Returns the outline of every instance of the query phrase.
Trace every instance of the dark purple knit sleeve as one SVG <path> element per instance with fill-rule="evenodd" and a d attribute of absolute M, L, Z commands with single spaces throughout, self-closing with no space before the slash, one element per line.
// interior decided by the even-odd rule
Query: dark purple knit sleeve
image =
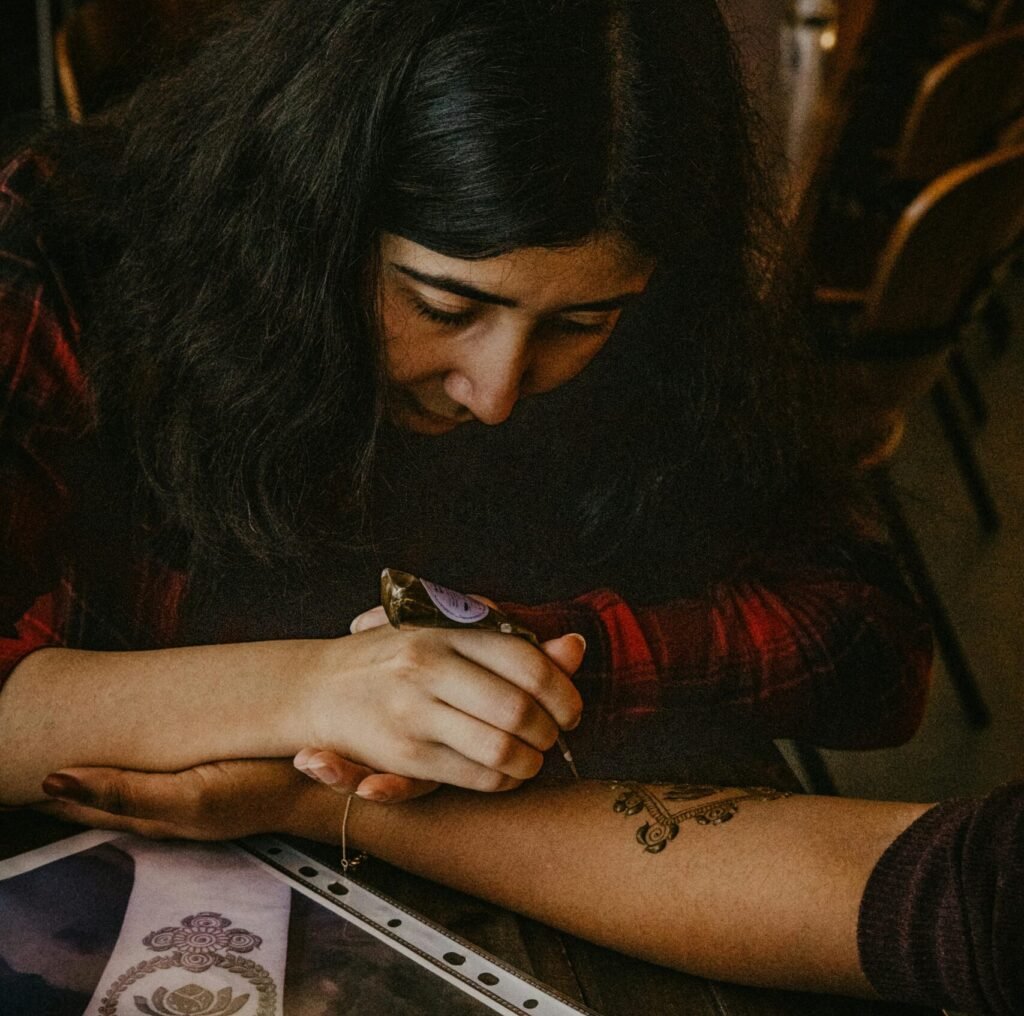
<path fill-rule="evenodd" d="M 869 981 L 882 997 L 911 1003 L 946 1007 L 975 1014 L 1024 1014 L 1024 781 L 1004 785 L 981 800 L 953 800 L 937 805 L 909 826 L 886 850 L 870 876 L 859 908 L 858 939 L 861 965 Z"/>

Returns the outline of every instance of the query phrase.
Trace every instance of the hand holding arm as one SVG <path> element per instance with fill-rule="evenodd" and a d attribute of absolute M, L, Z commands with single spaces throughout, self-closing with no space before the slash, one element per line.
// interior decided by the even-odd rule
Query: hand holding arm
<path fill-rule="evenodd" d="M 301 750 L 294 758 L 295 767 L 312 778 L 342 792 L 350 792 L 352 787 L 359 796 L 380 803 L 410 800 L 435 790 L 439 784 L 435 781 L 416 779 L 392 773 L 368 771 L 333 750 L 308 747 Z M 580 666 L 587 645 L 581 636 L 571 635 L 566 638 L 555 638 L 544 643 L 540 647 L 552 662 L 566 674 L 573 674 Z M 377 606 L 357 616 L 350 626 L 352 633 L 364 632 L 388 624 L 388 619 L 383 607 Z M 476 597 L 493 606 L 493 602 L 483 597 Z"/>
<path fill-rule="evenodd" d="M 486 632 L 400 632 L 384 627 L 342 639 L 270 642 L 119 653 L 44 649 L 23 660 L 0 696 L 0 737 L 4 764 L 0 768 L 0 801 L 16 804 L 39 799 L 39 783 L 47 773 L 74 764 L 175 771 L 216 759 L 287 756 L 309 743 L 328 747 L 375 769 L 484 790 L 504 790 L 535 774 L 560 727 L 573 726 L 581 703 L 569 677 L 542 652 L 521 641 Z"/>

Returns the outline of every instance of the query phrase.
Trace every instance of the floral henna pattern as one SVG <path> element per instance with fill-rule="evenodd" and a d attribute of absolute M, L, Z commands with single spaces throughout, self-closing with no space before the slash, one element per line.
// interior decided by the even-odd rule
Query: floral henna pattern
<path fill-rule="evenodd" d="M 614 811 L 628 818 L 645 813 L 647 820 L 636 830 L 636 839 L 648 853 L 660 853 L 678 833 L 680 824 L 690 819 L 703 826 L 723 824 L 731 820 L 738 811 L 740 802 L 748 800 L 769 801 L 789 797 L 790 793 L 768 788 L 724 788 L 706 785 L 678 784 L 663 788 L 654 788 L 635 783 L 612 783 L 613 788 L 620 792 L 612 807 Z M 679 802 L 687 802 L 682 808 L 673 807 Z M 691 802 L 704 801 L 700 805 Z"/>
<path fill-rule="evenodd" d="M 158 988 L 148 1000 L 139 995 L 135 997 L 136 1008 L 148 1016 L 235 1016 L 247 1003 L 250 997 L 247 993 L 234 998 L 232 988 L 225 988 L 215 994 L 195 984 L 190 984 L 169 993 L 165 987 Z"/>
<path fill-rule="evenodd" d="M 243 929 L 227 930 L 232 921 L 215 912 L 201 912 L 183 919 L 180 926 L 163 928 L 148 935 L 143 939 L 143 945 L 154 951 L 173 949 L 181 953 L 181 965 L 187 969 L 200 972 L 212 966 L 219 951 L 226 950 L 236 953 L 248 953 L 262 944 L 261 938 Z"/>
<path fill-rule="evenodd" d="M 184 918 L 180 925 L 164 927 L 145 936 L 141 943 L 150 950 L 165 954 L 137 963 L 115 980 L 100 1003 L 99 1016 L 118 1016 L 120 1001 L 126 990 L 153 974 L 162 973 L 161 980 L 176 969 L 193 976 L 201 975 L 212 967 L 236 975 L 255 990 L 255 1016 L 277 1016 L 277 987 L 272 976 L 258 963 L 241 955 L 259 948 L 263 944 L 260 937 L 244 929 L 231 928 L 232 921 L 215 912 L 201 912 Z M 201 984 L 190 982 L 173 989 L 161 984 L 147 996 L 136 994 L 133 998 L 135 1010 L 149 1016 L 233 1016 L 247 1009 L 252 993 L 237 994 L 229 987 L 212 990 Z"/>

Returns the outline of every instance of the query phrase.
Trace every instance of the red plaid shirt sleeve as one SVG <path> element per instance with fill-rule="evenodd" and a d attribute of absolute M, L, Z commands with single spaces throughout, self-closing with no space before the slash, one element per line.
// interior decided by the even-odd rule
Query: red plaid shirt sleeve
<path fill-rule="evenodd" d="M 0 250 L 0 686 L 21 659 L 42 646 L 61 643 L 65 596 L 60 536 L 66 529 L 68 508 L 66 487 L 53 466 L 52 443 L 81 428 L 88 415 L 87 389 L 69 338 L 78 327 L 53 279 L 39 262 L 18 252 Z M 22 202 L 13 183 L 18 174 L 36 171 L 27 159 L 0 172 L 0 229 Z"/>
<path fill-rule="evenodd" d="M 905 743 L 920 725 L 926 702 L 932 658 L 931 631 L 884 547 L 851 539 L 812 545 L 790 559 L 784 571 L 773 565 L 748 565 L 739 576 L 711 587 L 705 595 L 648 606 L 632 606 L 610 589 L 601 589 L 567 602 L 530 606 L 506 604 L 502 607 L 545 640 L 572 631 L 585 636 L 589 649 L 576 681 L 585 699 L 591 738 L 609 737 L 622 721 L 677 710 L 681 729 L 712 727 L 746 730 L 767 738 L 797 738 L 834 748 L 876 748 Z"/>

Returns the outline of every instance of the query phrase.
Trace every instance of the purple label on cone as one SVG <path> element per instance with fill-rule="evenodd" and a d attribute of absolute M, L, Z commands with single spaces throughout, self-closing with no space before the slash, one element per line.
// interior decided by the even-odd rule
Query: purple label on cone
<path fill-rule="evenodd" d="M 431 600 L 444 616 L 458 623 L 469 624 L 477 622 L 487 616 L 489 609 L 487 605 L 474 598 L 423 579 L 420 580 Z"/>

